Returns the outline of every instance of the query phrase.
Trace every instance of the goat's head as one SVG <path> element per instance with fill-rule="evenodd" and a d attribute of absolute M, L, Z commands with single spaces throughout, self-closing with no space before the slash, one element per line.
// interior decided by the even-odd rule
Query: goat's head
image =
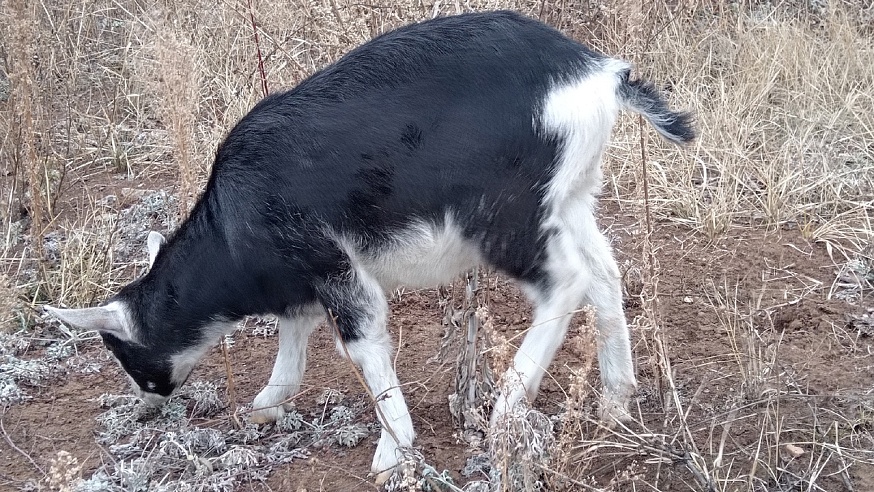
<path fill-rule="evenodd" d="M 189 375 L 194 364 L 185 352 L 179 353 L 175 347 L 168 346 L 160 337 L 148 336 L 142 328 L 138 326 L 127 302 L 121 299 L 116 298 L 99 307 L 80 309 L 63 309 L 46 306 L 47 311 L 67 325 L 86 331 L 98 331 L 106 347 L 111 351 L 131 380 L 133 391 L 149 405 L 159 406 L 165 402 L 177 388 L 183 384 Z M 150 267 L 154 262 L 160 248 L 166 242 L 160 234 L 153 232 L 148 237 L 148 244 Z"/>

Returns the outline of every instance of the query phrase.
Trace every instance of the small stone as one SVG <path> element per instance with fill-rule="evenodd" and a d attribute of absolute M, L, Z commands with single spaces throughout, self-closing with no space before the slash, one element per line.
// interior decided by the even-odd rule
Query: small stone
<path fill-rule="evenodd" d="M 796 458 L 804 454 L 804 450 L 801 448 L 793 444 L 786 444 L 785 447 L 786 451 L 794 458 Z"/>

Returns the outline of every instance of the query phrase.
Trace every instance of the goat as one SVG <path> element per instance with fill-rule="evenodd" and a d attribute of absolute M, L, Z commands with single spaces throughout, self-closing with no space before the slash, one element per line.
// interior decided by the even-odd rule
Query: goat
<path fill-rule="evenodd" d="M 631 79 L 628 63 L 598 54 L 544 24 L 509 11 L 448 16 L 406 26 L 374 38 L 287 91 L 266 97 L 235 125 L 218 149 L 207 186 L 187 219 L 167 241 L 158 233 L 149 234 L 150 270 L 98 308 L 48 310 L 66 324 L 99 332 L 132 381 L 134 390 L 147 404 L 160 405 L 184 382 L 201 356 L 245 316 L 273 314 L 279 317 L 279 350 L 268 385 L 255 397 L 252 421 L 266 424 L 284 415 L 282 403 L 297 392 L 305 366 L 307 338 L 328 313 L 336 322 L 339 347 L 360 369 L 377 402 L 382 431 L 371 467 L 381 483 L 399 463 L 399 448 L 413 445 L 414 429 L 392 363 L 386 292 L 401 286 L 424 287 L 440 284 L 477 265 L 488 265 L 516 280 L 534 307 L 534 320 L 509 369 L 520 384 L 503 388 L 493 409 L 493 423 L 525 396 L 534 399 L 545 372 L 564 337 L 573 311 L 585 302 L 595 307 L 603 418 L 627 418 L 626 404 L 636 387 L 627 326 L 623 313 L 619 273 L 607 240 L 598 230 L 594 213 L 602 175 L 600 160 L 621 107 L 642 114 L 666 140 L 680 144 L 694 139 L 689 115 L 670 111 L 651 83 Z"/>

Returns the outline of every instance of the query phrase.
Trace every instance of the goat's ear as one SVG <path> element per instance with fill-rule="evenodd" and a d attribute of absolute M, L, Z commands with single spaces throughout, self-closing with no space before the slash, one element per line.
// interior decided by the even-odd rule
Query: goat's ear
<path fill-rule="evenodd" d="M 45 306 L 45 310 L 65 324 L 86 331 L 94 330 L 103 333 L 111 334 L 122 340 L 130 340 L 129 332 L 124 314 L 121 310 L 108 306 L 80 309 L 63 309 Z"/>
<path fill-rule="evenodd" d="M 151 268 L 156 258 L 161 247 L 166 241 L 163 235 L 159 233 L 154 231 L 150 231 L 147 240 L 147 245 L 149 256 L 149 267 Z"/>

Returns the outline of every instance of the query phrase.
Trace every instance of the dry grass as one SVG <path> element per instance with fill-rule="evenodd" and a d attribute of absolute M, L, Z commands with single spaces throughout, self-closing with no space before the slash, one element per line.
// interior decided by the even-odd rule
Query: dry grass
<path fill-rule="evenodd" d="M 679 149 L 658 144 L 636 118 L 621 118 L 608 156 L 605 195 L 628 213 L 680 225 L 712 241 L 743 228 L 797 228 L 809 241 L 825 243 L 835 264 L 835 282 L 798 293 L 799 299 L 826 288 L 828 295 L 863 303 L 874 281 L 872 223 L 874 187 L 874 5 L 863 0 L 826 2 L 684 0 L 679 2 L 503 0 L 444 2 L 401 0 L 382 5 L 341 0 L 294 0 L 290 2 L 144 2 L 97 0 L 23 2 L 7 0 L 0 15 L 0 144 L 3 244 L 0 283 L 0 319 L 6 331 L 26 333 L 39 319 L 29 307 L 47 301 L 82 306 L 104 298 L 143 268 L 141 249 L 148 228 L 169 229 L 192 206 L 222 135 L 263 95 L 252 22 L 256 22 L 265 78 L 272 91 L 292 85 L 374 35 L 411 21 L 470 10 L 511 8 L 542 19 L 605 52 L 625 57 L 669 93 L 673 106 L 693 110 L 701 137 L 691 148 Z M 645 364 L 645 388 L 663 412 L 660 426 L 641 416 L 627 428 L 608 428 L 596 422 L 582 401 L 591 400 L 591 342 L 577 340 L 579 361 L 555 435 L 543 441 L 549 459 L 524 456 L 525 469 L 509 467 L 513 457 L 538 447 L 506 448 L 526 426 L 545 427 L 538 414 L 526 413 L 493 441 L 493 451 L 504 457 L 503 476 L 515 474 L 528 491 L 548 482 L 550 490 L 596 488 L 624 490 L 633 482 L 659 491 L 662 467 L 672 463 L 687 470 L 690 490 L 820 490 L 817 480 L 826 473 L 847 481 L 847 466 L 872 466 L 870 433 L 874 404 L 860 399 L 857 412 L 824 417 L 817 398 L 781 370 L 782 339 L 765 321 L 775 309 L 728 281 L 713 281 L 705 295 L 731 348 L 723 379 L 737 383 L 721 409 L 702 414 L 702 389 L 679 388 L 660 318 L 659 257 L 647 237 L 637 263 L 640 316 L 633 322 Z M 491 373 L 483 354 L 469 348 L 464 359 L 474 383 L 460 389 L 471 433 L 488 410 L 475 402 L 488 400 Z M 416 456 L 419 473 L 409 484 L 451 484 Z M 173 189 L 171 199 L 127 193 L 144 181 Z M 76 457 L 58 456 L 52 466 L 58 477 L 81 473 Z M 860 353 L 858 334 L 835 326 L 834 342 Z M 736 443 L 733 430 L 753 422 L 762 430 L 755 440 Z M 808 406 L 808 418 L 787 422 L 785 410 Z M 489 324 L 487 301 L 480 300 L 480 323 Z M 492 332 L 498 354 L 508 343 Z M 131 207 L 144 212 L 136 221 L 126 214 Z M 610 468 L 603 456 L 629 466 Z M 461 334 L 474 330 L 459 318 Z M 608 480 L 595 479 L 614 469 L 618 471 Z M 469 299 L 465 309 L 469 316 L 475 309 Z M 506 366 L 506 355 L 491 363 Z"/>
<path fill-rule="evenodd" d="M 659 148 L 648 155 L 653 175 L 653 205 L 657 217 L 683 222 L 713 237 L 738 224 L 795 225 L 812 238 L 857 251 L 870 241 L 870 197 L 874 189 L 871 165 L 874 100 L 866 89 L 874 83 L 874 55 L 864 21 L 871 13 L 861 2 L 836 5 L 834 9 L 818 13 L 805 6 L 753 4 L 730 9 L 717 2 L 652 3 L 621 2 L 609 8 L 590 2 L 555 5 L 545 2 L 482 2 L 459 5 L 397 2 L 388 7 L 327 2 L 296 2 L 283 6 L 254 3 L 252 13 L 258 24 L 267 79 L 273 88 L 290 86 L 374 34 L 413 20 L 470 9 L 512 8 L 538 16 L 605 51 L 628 58 L 655 80 L 670 88 L 678 105 L 694 110 L 702 137 L 692 151 Z M 136 180 L 162 173 L 178 176 L 181 209 L 186 210 L 205 176 L 213 149 L 230 126 L 262 96 L 248 9 L 244 4 L 187 2 L 162 7 L 84 1 L 73 5 L 45 5 L 43 9 L 20 7 L 5 45 L 47 51 L 38 53 L 40 74 L 14 56 L 8 62 L 13 91 L 4 120 L 22 131 L 9 132 L 3 150 L 19 183 L 41 199 L 24 203 L 30 214 L 51 213 L 52 174 L 76 170 L 74 181 L 101 169 L 117 170 Z M 629 119 L 619 128 L 610 165 L 616 197 L 640 197 L 626 189 L 640 167 L 626 157 L 636 154 L 637 130 Z M 73 74 L 64 84 L 41 84 L 53 70 Z M 33 29 L 52 32 L 51 42 L 30 43 Z M 6 225 L 15 222 L 18 214 L 7 207 Z M 33 242 L 34 257 L 39 257 L 40 241 Z M 29 97 L 36 89 L 31 80 L 46 88 Z M 9 48 L 10 55 L 27 52 Z"/>
<path fill-rule="evenodd" d="M 810 239 L 857 251 L 871 241 L 871 197 L 874 190 L 874 149 L 874 101 L 868 89 L 874 80 L 874 48 L 861 20 L 861 4 L 840 4 L 821 14 L 755 5 L 748 11 L 732 12 L 703 4 L 692 10 L 678 11 L 671 21 L 657 11 L 652 15 L 663 20 L 664 30 L 631 57 L 653 78 L 667 78 L 676 100 L 695 111 L 700 137 L 693 152 L 676 149 L 659 150 L 649 154 L 656 216 L 682 222 L 714 237 L 737 225 L 793 226 L 801 229 Z M 615 145 L 632 152 L 635 144 L 631 121 L 617 137 Z M 611 161 L 617 182 L 630 171 L 627 163 Z"/>

